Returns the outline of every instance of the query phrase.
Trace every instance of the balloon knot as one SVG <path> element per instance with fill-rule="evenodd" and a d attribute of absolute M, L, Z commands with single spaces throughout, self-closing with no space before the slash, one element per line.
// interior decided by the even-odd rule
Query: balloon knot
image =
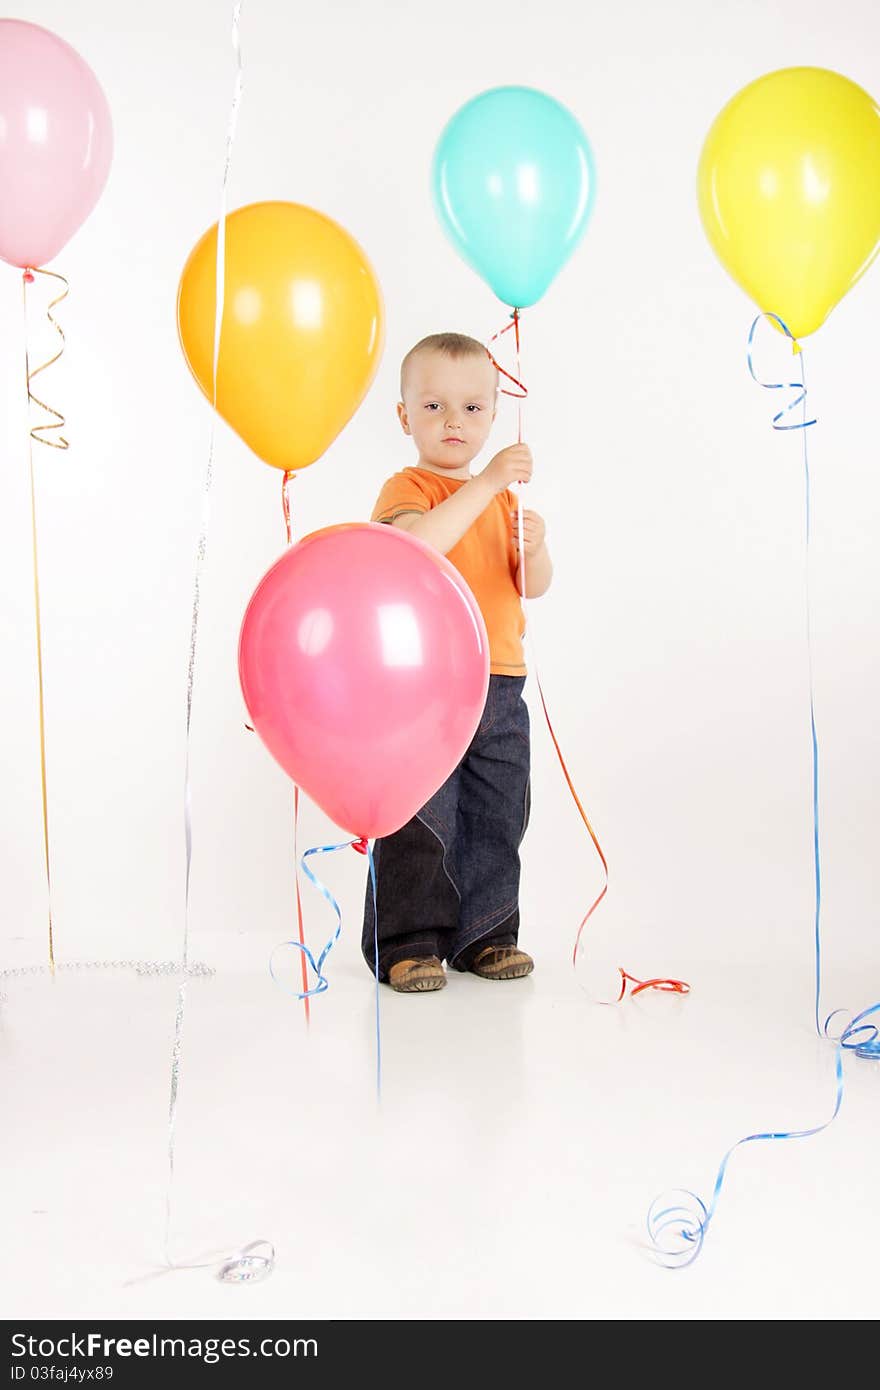
<path fill-rule="evenodd" d="M 368 843 L 366 839 L 362 837 L 360 839 L 352 841 L 352 848 L 362 855 L 366 855 L 368 851 Z"/>
<path fill-rule="evenodd" d="M 801 354 L 802 350 L 801 346 L 797 340 L 793 338 L 792 341 L 792 354 L 795 355 Z"/>
<path fill-rule="evenodd" d="M 34 275 L 30 269 L 26 268 L 23 273 L 23 279 L 24 283 L 29 284 L 34 283 Z"/>

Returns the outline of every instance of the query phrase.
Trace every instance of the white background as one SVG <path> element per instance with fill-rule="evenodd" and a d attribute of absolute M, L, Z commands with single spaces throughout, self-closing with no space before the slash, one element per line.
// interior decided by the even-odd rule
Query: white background
<path fill-rule="evenodd" d="M 804 63 L 833 67 L 880 94 L 880 16 L 871 0 L 624 3 L 609 7 L 548 3 L 301 6 L 246 0 L 241 23 L 246 82 L 230 182 L 230 207 L 267 198 L 298 200 L 332 215 L 361 242 L 381 281 L 387 308 L 387 347 L 376 381 L 355 420 L 293 487 L 296 533 L 367 516 L 384 477 L 412 460 L 394 415 L 399 358 L 423 334 L 449 328 L 487 339 L 507 313 L 444 240 L 429 200 L 429 162 L 444 121 L 470 96 L 499 83 L 525 83 L 548 90 L 576 113 L 594 146 L 599 180 L 593 219 L 579 250 L 523 324 L 526 430 L 537 463 L 528 501 L 545 515 L 557 573 L 551 592 L 530 610 L 548 702 L 572 773 L 611 864 L 611 892 L 594 919 L 594 956 L 642 974 L 699 975 L 729 965 L 726 1008 L 749 1007 L 751 980 L 768 979 L 808 1040 L 812 960 L 812 870 L 801 438 L 770 430 L 778 396 L 752 384 L 744 360 L 752 307 L 715 261 L 698 222 L 694 176 L 701 143 L 716 112 L 744 83 L 773 68 Z M 233 69 L 227 3 L 21 3 L 16 14 L 58 31 L 86 57 L 106 89 L 117 143 L 108 186 L 94 213 L 55 264 L 72 282 L 61 312 L 68 350 L 40 385 L 68 419 L 69 453 L 37 450 L 53 882 L 58 960 L 179 956 L 183 916 L 183 778 L 185 687 L 195 550 L 210 412 L 186 369 L 175 335 L 175 293 L 184 258 L 216 215 Z M 880 680 L 875 618 L 880 579 L 875 380 L 880 275 L 874 268 L 805 348 L 812 412 L 814 640 L 821 779 L 827 1002 L 866 1006 L 877 997 L 877 720 Z M 237 629 L 254 584 L 283 547 L 279 478 L 221 424 L 203 601 L 193 723 L 193 955 L 225 949 L 255 971 L 292 926 L 291 786 L 244 724 L 236 670 Z M 0 836 L 3 950 L 9 965 L 45 962 L 46 943 L 19 273 L 0 265 L 0 378 L 4 399 L 0 521 L 2 681 Z M 524 847 L 523 942 L 548 973 L 565 966 L 579 919 L 601 885 L 600 868 L 560 776 L 533 691 L 533 823 Z M 336 964 L 368 1012 L 370 981 L 358 958 L 363 861 L 351 854 L 327 867 L 346 919 Z M 827 1066 L 805 1093 L 803 1123 L 818 1122 L 831 1102 Z M 305 807 L 302 845 L 337 838 L 321 812 Z M 714 1132 L 695 1182 L 739 1133 L 737 1118 Z M 307 899 L 309 939 L 319 945 L 330 922 L 319 899 Z M 506 402 L 490 441 L 498 448 L 515 437 L 514 406 Z M 792 363 L 768 331 L 763 359 L 771 377 Z M 38 284 L 31 295 L 33 353 L 42 346 Z M 635 1188 L 652 1197 L 656 1174 L 648 1156 Z"/>

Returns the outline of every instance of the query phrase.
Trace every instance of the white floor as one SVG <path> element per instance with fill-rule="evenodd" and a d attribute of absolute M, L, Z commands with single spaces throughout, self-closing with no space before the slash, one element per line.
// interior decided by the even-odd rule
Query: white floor
<path fill-rule="evenodd" d="M 283 996 L 264 970 L 271 941 L 252 936 L 236 947 L 199 940 L 194 954 L 219 967 L 216 976 L 188 987 L 178 1124 L 172 1255 L 180 1263 L 219 1255 L 262 1236 L 277 1246 L 277 1269 L 263 1284 L 230 1287 L 216 1281 L 211 1268 L 163 1270 L 168 1090 L 176 992 L 174 982 L 117 971 L 0 980 L 0 1059 L 2 1063 L 2 1312 L 6 1318 L 672 1318 L 855 1318 L 877 1316 L 880 1224 L 876 1167 L 880 1065 L 849 1058 L 843 1110 L 829 1131 L 806 1141 L 749 1145 L 734 1156 L 716 1220 L 696 1265 L 673 1273 L 657 1266 L 645 1244 L 644 1214 L 652 1198 L 669 1187 L 689 1186 L 708 1198 L 721 1155 L 738 1137 L 757 1130 L 806 1127 L 827 1118 L 834 1100 L 833 1050 L 810 1034 L 809 980 L 697 968 L 691 998 L 645 997 L 613 1009 L 594 1006 L 564 963 L 543 963 L 530 980 L 501 985 L 457 975 L 435 996 L 400 997 L 382 990 L 383 1096 L 376 1107 L 372 984 L 350 953 L 338 956 L 329 992 L 315 1000 L 307 1033 L 300 1004 Z M 864 981 L 854 971 L 844 1003 L 865 1006 Z"/>

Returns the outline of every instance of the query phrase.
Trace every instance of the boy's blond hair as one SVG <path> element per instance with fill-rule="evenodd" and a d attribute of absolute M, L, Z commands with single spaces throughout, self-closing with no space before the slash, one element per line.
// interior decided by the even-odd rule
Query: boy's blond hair
<path fill-rule="evenodd" d="M 430 335 L 419 341 L 405 356 L 401 364 L 400 377 L 400 396 L 403 401 L 406 370 L 413 358 L 422 351 L 438 351 L 456 359 L 471 356 L 488 358 L 489 354 L 485 345 L 475 338 L 459 333 L 445 332 Z"/>

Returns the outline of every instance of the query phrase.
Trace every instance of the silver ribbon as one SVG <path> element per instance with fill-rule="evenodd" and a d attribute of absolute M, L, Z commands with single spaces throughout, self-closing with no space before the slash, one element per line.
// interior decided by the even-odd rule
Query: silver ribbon
<path fill-rule="evenodd" d="M 208 1265 L 176 1265 L 170 1255 L 170 1241 L 175 1154 L 175 1135 L 186 1002 L 186 979 L 188 964 L 192 851 L 192 819 L 190 767 L 192 711 L 202 579 L 206 555 L 213 473 L 216 426 L 217 380 L 225 290 L 225 262 L 227 193 L 232 154 L 243 88 L 243 69 L 240 39 L 240 18 L 243 0 L 236 0 L 232 14 L 232 43 L 236 68 L 233 94 L 229 116 L 222 179 L 216 251 L 215 302 L 212 379 L 212 409 L 207 462 L 203 486 L 201 519 L 196 558 L 186 700 L 184 803 L 185 849 L 186 855 L 182 974 L 178 991 L 172 1056 L 168 1130 L 168 1179 L 166 1196 L 165 1259 L 169 1268 L 204 1268 Z M 244 1282 L 268 1276 L 274 1266 L 274 1249 L 269 1242 L 259 1241 L 246 1246 L 221 1266 L 217 1277 L 226 1282 Z M 258 1246 L 270 1252 L 263 1257 L 251 1254 Z"/>
<path fill-rule="evenodd" d="M 3 969 L 0 973 L 0 979 L 19 979 L 35 975 L 50 974 L 54 977 L 59 973 L 116 969 L 131 969 L 140 977 L 164 977 L 180 974 L 184 967 L 182 962 L 170 961 L 148 961 L 131 959 L 103 961 L 97 960 L 86 960 L 56 963 L 44 966 L 28 966 Z M 210 978 L 216 973 L 213 967 L 198 961 L 186 965 L 186 974 L 191 977 Z M 7 996 L 0 992 L 0 1002 L 6 1002 Z"/>

